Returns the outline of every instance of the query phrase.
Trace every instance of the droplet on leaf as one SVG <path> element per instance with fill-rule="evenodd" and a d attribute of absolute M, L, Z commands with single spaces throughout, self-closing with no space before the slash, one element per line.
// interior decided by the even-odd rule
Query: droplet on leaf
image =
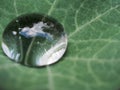
<path fill-rule="evenodd" d="M 39 14 L 27 14 L 18 17 L 9 23 L 5 30 L 4 30 L 2 38 L 2 48 L 4 52 L 11 60 L 24 65 L 31 66 L 35 66 L 33 67 L 40 66 L 44 66 L 52 64 L 56 62 L 62 57 L 66 50 L 67 46 L 67 37 L 61 24 L 54 19 L 50 17 L 41 15 Z"/>

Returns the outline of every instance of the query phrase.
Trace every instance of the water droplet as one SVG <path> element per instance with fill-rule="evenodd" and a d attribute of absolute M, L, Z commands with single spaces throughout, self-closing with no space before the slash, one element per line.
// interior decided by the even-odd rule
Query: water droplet
<path fill-rule="evenodd" d="M 16 35 L 18 33 L 16 31 L 12 31 L 13 35 Z"/>
<path fill-rule="evenodd" d="M 18 22 L 20 21 L 16 19 L 16 22 Z"/>
<path fill-rule="evenodd" d="M 62 57 L 66 50 L 67 46 L 67 37 L 61 24 L 54 19 L 48 16 L 45 17 L 45 16 L 38 14 L 27 14 L 18 17 L 9 23 L 5 30 L 4 29 L 2 40 L 2 48 L 4 52 L 11 60 L 24 65 L 29 66 L 37 67 L 40 66 L 44 66 L 52 64 L 60 60 L 61 56 Z"/>

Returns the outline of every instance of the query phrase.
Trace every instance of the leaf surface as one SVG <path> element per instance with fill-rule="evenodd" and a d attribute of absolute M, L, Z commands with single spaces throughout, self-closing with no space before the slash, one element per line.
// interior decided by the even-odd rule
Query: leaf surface
<path fill-rule="evenodd" d="M 2 33 L 9 22 L 17 16 L 28 13 L 40 13 L 51 16 L 55 18 L 63 25 L 65 30 L 68 35 L 68 48 L 66 53 L 59 63 L 57 63 L 48 67 L 40 68 L 31 68 L 20 65 L 10 61 L 3 53 L 1 48 L 0 51 L 0 90 L 118 90 L 120 87 L 120 30 L 120 0 L 1 0 L 0 3 L 0 40 L 2 43 Z"/>

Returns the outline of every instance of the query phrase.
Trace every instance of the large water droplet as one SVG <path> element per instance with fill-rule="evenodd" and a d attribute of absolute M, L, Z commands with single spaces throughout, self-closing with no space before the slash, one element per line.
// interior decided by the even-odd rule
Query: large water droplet
<path fill-rule="evenodd" d="M 9 23 L 5 30 L 3 34 L 2 41 L 2 48 L 4 52 L 11 60 L 24 65 L 31 66 L 44 66 L 52 64 L 56 62 L 62 57 L 66 50 L 67 46 L 67 37 L 61 24 L 59 23 L 54 19 L 50 17 L 46 16 L 46 17 L 42 15 L 38 14 L 27 14 L 18 17 Z"/>

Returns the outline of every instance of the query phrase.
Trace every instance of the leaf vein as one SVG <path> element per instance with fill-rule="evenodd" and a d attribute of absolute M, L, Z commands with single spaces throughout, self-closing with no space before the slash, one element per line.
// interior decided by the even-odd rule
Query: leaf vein
<path fill-rule="evenodd" d="M 100 14 L 94 18 L 87 22 L 81 26 L 78 27 L 78 29 L 77 27 L 75 31 L 70 34 L 69 35 L 68 37 L 70 38 L 76 34 L 76 33 L 90 24 L 95 21 L 102 17 L 111 11 L 119 7 L 119 5 L 116 6 L 111 8 L 104 12 L 105 13 Z"/>
<path fill-rule="evenodd" d="M 55 87 L 53 79 L 53 77 L 52 73 L 53 75 L 52 71 L 48 65 L 47 67 L 48 77 L 49 89 L 50 90 L 55 90 Z"/>
<path fill-rule="evenodd" d="M 14 0 L 14 7 L 16 15 L 17 17 L 19 15 L 18 12 L 16 4 L 16 0 Z"/>
<path fill-rule="evenodd" d="M 57 0 L 54 0 L 53 5 L 52 3 L 51 7 L 48 12 L 48 15 L 52 15 L 50 14 L 52 13 L 57 2 Z"/>

